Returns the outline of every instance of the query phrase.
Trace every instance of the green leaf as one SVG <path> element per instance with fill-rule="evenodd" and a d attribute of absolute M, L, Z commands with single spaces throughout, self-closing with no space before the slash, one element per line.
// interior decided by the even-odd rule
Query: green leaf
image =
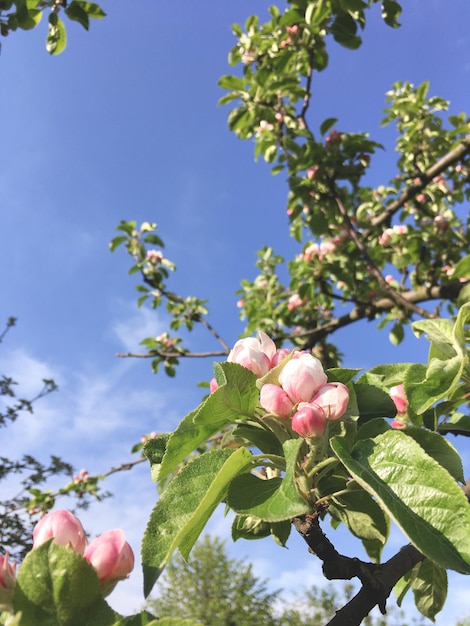
<path fill-rule="evenodd" d="M 382 550 L 388 538 L 390 530 L 390 522 L 388 517 L 367 491 L 351 480 L 347 485 L 348 492 L 329 502 L 328 512 L 334 517 L 345 524 L 353 535 L 361 539 L 370 558 L 375 562 L 379 562 Z"/>
<path fill-rule="evenodd" d="M 458 385 L 469 358 L 466 345 L 465 326 L 470 322 L 470 303 L 463 305 L 460 309 L 455 323 L 452 328 L 447 320 L 427 320 L 413 323 L 413 330 L 417 336 L 425 332 L 431 342 L 428 367 L 423 369 L 424 366 L 416 367 L 408 370 L 405 382 L 405 389 L 408 400 L 418 414 L 422 413 L 438 401 L 452 394 Z"/>
<path fill-rule="evenodd" d="M 402 322 L 396 322 L 391 329 L 389 334 L 389 338 L 390 342 L 394 345 L 399 345 L 403 341 L 404 337 L 404 328 Z"/>
<path fill-rule="evenodd" d="M 236 363 L 224 362 L 214 364 L 214 371 L 219 387 L 210 397 L 215 397 L 214 408 L 202 407 L 195 419 L 196 422 L 205 423 L 215 420 L 219 421 L 224 416 L 232 421 L 248 418 L 252 418 L 259 401 L 259 391 L 256 383 L 258 379 L 255 374 L 246 368 Z M 217 412 L 217 417 L 212 416 L 211 412 Z"/>
<path fill-rule="evenodd" d="M 14 610 L 22 612 L 22 624 L 33 624 L 38 626 L 56 624 L 67 626 L 85 626 L 90 625 L 111 626 L 115 624 L 119 617 L 102 598 L 97 575 L 92 566 L 80 555 L 71 549 L 59 546 L 50 541 L 29 552 L 19 570 L 14 597 Z"/>
<path fill-rule="evenodd" d="M 438 426 L 438 432 L 444 433 L 451 431 L 457 434 L 461 434 L 466 435 L 470 434 L 470 416 L 459 414 L 453 414 L 446 422 L 442 423 Z"/>
<path fill-rule="evenodd" d="M 222 441 L 222 447 L 239 447 L 242 445 L 246 447 L 255 447 L 266 454 L 283 455 L 281 443 L 271 430 L 266 430 L 260 426 L 242 425 L 232 429 L 225 434 Z"/>
<path fill-rule="evenodd" d="M 334 438 L 330 443 L 335 454 L 361 486 L 372 495 L 421 552 L 441 567 L 453 569 L 462 573 L 470 573 L 470 508 L 463 492 L 449 474 L 410 437 L 401 432 L 390 430 L 375 438 L 358 442 L 350 454 L 341 438 Z"/>
<path fill-rule="evenodd" d="M 219 381 L 219 388 L 208 396 L 197 409 L 188 414 L 180 423 L 171 436 L 158 474 L 158 481 L 171 473 L 185 457 L 211 436 L 221 430 L 224 426 L 253 416 L 254 410 L 258 402 L 258 391 L 256 387 L 256 376 L 249 370 L 237 364 L 231 363 L 224 363 L 213 366 Z"/>
<path fill-rule="evenodd" d="M 49 31 L 46 40 L 46 50 L 52 55 L 57 55 L 63 52 L 66 46 L 67 41 L 65 25 L 62 20 L 58 17 L 56 13 L 51 13 L 49 16 Z"/>
<path fill-rule="evenodd" d="M 326 119 L 325 119 L 320 126 L 320 131 L 321 135 L 324 135 L 337 123 L 338 119 L 336 118 L 331 117 Z"/>
<path fill-rule="evenodd" d="M 400 26 L 398 19 L 401 13 L 401 7 L 399 3 L 394 0 L 382 0 L 382 16 L 386 24 L 391 27 L 395 28 Z"/>
<path fill-rule="evenodd" d="M 226 425 L 225 420 L 218 423 L 206 424 L 195 424 L 193 420 L 200 407 L 187 415 L 179 424 L 175 431 L 171 434 L 163 460 L 156 478 L 160 480 L 175 470 L 178 465 L 196 448 L 211 436 Z"/>
<path fill-rule="evenodd" d="M 308 25 L 312 28 L 319 26 L 331 13 L 331 8 L 330 3 L 326 0 L 318 0 L 315 2 L 309 2 L 305 14 L 305 20 Z"/>
<path fill-rule="evenodd" d="M 233 90 L 243 90 L 245 85 L 244 79 L 231 75 L 225 75 L 220 78 L 218 82 L 218 86 L 224 89 Z"/>
<path fill-rule="evenodd" d="M 127 237 L 125 236 L 117 236 L 110 241 L 109 246 L 111 252 L 112 252 L 119 246 L 123 243 L 127 241 Z"/>
<path fill-rule="evenodd" d="M 447 596 L 448 583 L 446 570 L 440 567 L 428 559 L 417 564 L 410 572 L 410 583 L 418 610 L 426 617 L 434 621 L 436 614 L 442 610 Z"/>
<path fill-rule="evenodd" d="M 144 446 L 143 451 L 151 466 L 152 481 L 157 482 L 162 460 L 166 450 L 170 436 L 168 432 L 155 438 L 149 439 Z"/>
<path fill-rule="evenodd" d="M 211 451 L 193 459 L 171 480 L 151 513 L 144 535 L 141 552 L 144 577 L 144 592 L 147 597 L 175 549 L 179 549 L 184 558 L 188 556 L 191 549 L 205 525 L 219 503 L 225 499 L 228 484 L 238 474 L 247 470 L 252 463 L 253 457 L 246 449 L 241 448 L 235 451 L 227 450 Z"/>
<path fill-rule="evenodd" d="M 360 37 L 356 36 L 357 30 L 357 25 L 354 19 L 349 14 L 341 13 L 336 15 L 335 19 L 330 28 L 334 38 L 339 44 L 349 49 L 355 49 L 359 48 L 362 42 Z"/>
<path fill-rule="evenodd" d="M 201 626 L 201 622 L 196 622 L 191 619 L 185 619 L 178 617 L 161 617 L 160 619 L 150 623 L 149 626 Z"/>
<path fill-rule="evenodd" d="M 18 3 L 16 14 L 15 14 L 17 22 L 18 27 L 24 30 L 29 30 L 35 28 L 41 20 L 42 16 L 42 11 L 34 8 L 28 8 L 25 3 Z"/>
<path fill-rule="evenodd" d="M 252 474 L 242 474 L 236 477 L 229 486 L 227 503 L 237 514 L 253 516 L 268 522 L 280 522 L 310 511 L 310 506 L 299 494 L 295 479 L 295 466 L 299 450 L 303 443 L 303 439 L 291 439 L 284 442 L 283 446 L 286 460 L 286 472 L 284 478 L 274 478 L 267 480 L 261 479 Z"/>
<path fill-rule="evenodd" d="M 95 19 L 99 19 L 103 18 L 107 15 L 102 8 L 97 4 L 92 2 L 88 2 L 83 0 L 72 0 L 75 2 L 85 11 L 89 18 Z"/>
<path fill-rule="evenodd" d="M 396 407 L 389 395 L 381 389 L 372 385 L 362 383 L 352 384 L 355 391 L 359 414 L 361 421 L 372 419 L 379 417 L 394 417 L 396 414 Z"/>
<path fill-rule="evenodd" d="M 453 273 L 451 278 L 463 278 L 467 279 L 470 278 L 470 254 L 461 259 L 456 265 Z"/>
<path fill-rule="evenodd" d="M 387 390 L 393 386 L 403 383 L 404 379 L 405 373 L 412 364 L 408 363 L 397 363 L 395 364 L 384 364 L 376 366 L 367 371 L 358 379 L 357 383 L 367 383 L 381 388 Z"/>
<path fill-rule="evenodd" d="M 403 432 L 408 436 L 411 436 L 425 451 L 428 455 L 435 459 L 441 466 L 445 468 L 454 479 L 459 482 L 464 483 L 465 481 L 463 470 L 462 460 L 458 452 L 451 443 L 439 434 L 422 428 L 407 427 Z"/>
<path fill-rule="evenodd" d="M 65 12 L 68 18 L 79 23 L 87 30 L 89 29 L 89 18 L 86 12 L 80 5 L 79 0 L 72 0 L 69 6 L 65 8 Z"/>
<path fill-rule="evenodd" d="M 264 538 L 270 536 L 271 528 L 269 523 L 253 516 L 236 515 L 232 525 L 232 540 L 236 541 L 241 538 L 248 540 L 252 540 Z"/>

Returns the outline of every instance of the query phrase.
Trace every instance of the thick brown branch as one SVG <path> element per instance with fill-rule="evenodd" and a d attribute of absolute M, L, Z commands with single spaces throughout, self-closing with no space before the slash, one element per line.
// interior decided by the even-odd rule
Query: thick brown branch
<path fill-rule="evenodd" d="M 377 604 L 384 615 L 385 613 L 385 603 L 393 588 L 403 575 L 410 571 L 414 566 L 425 558 L 414 546 L 408 544 L 388 561 L 376 567 L 372 584 L 365 583 L 356 596 L 341 609 L 337 612 L 335 616 L 326 626 L 358 626 Z"/>
<path fill-rule="evenodd" d="M 339 554 L 320 528 L 318 516 L 314 515 L 305 515 L 293 519 L 292 523 L 304 539 L 309 547 L 309 551 L 317 555 L 323 561 L 323 573 L 327 579 L 343 579 L 348 580 L 354 577 L 358 577 L 362 583 L 362 587 L 358 594 L 336 614 L 332 620 L 325 626 L 360 626 L 363 620 L 377 604 L 385 614 L 385 603 L 397 581 L 415 565 L 425 558 L 412 544 L 405 546 L 387 562 L 383 564 L 369 563 Z"/>
<path fill-rule="evenodd" d="M 387 223 L 396 212 L 409 200 L 414 197 L 427 186 L 428 183 L 436 176 L 440 174 L 448 167 L 461 160 L 465 155 L 470 153 L 470 136 L 462 140 L 460 144 L 441 159 L 420 176 L 420 181 L 407 188 L 397 199 L 388 206 L 384 212 L 372 220 L 372 226 L 378 226 Z"/>
<path fill-rule="evenodd" d="M 396 304 L 391 298 L 382 298 L 368 305 L 359 305 L 355 307 L 348 313 L 333 319 L 323 325 L 296 335 L 297 338 L 304 336 L 308 338 L 304 347 L 309 348 L 313 347 L 316 342 L 343 327 L 363 319 L 372 319 L 377 315 L 392 309 Z M 453 281 L 445 285 L 437 286 L 430 288 L 423 287 L 414 291 L 402 292 L 400 296 L 412 303 L 427 302 L 427 301 L 444 299 L 455 300 L 463 287 L 466 283 L 457 281 Z"/>

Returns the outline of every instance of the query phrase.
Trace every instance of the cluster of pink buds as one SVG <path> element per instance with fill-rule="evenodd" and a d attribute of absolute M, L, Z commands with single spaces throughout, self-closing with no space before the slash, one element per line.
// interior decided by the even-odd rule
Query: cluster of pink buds
<path fill-rule="evenodd" d="M 302 351 L 292 353 L 288 348 L 277 349 L 273 341 L 264 332 L 258 332 L 258 338 L 248 338 L 237 341 L 226 360 L 242 365 L 261 378 L 285 359 L 287 359 L 278 376 L 278 384 L 268 383 L 262 385 L 260 393 L 260 403 L 267 412 L 283 419 L 291 419 L 292 429 L 303 437 L 313 437 L 323 435 L 329 420 L 336 420 L 342 417 L 346 411 L 349 400 L 349 392 L 346 386 L 338 382 L 329 383 L 320 361 L 310 353 Z M 218 388 L 214 379 L 211 383 L 211 392 Z"/>
<path fill-rule="evenodd" d="M 392 227 L 385 229 L 378 239 L 378 243 L 381 245 L 386 245 L 393 239 L 394 235 L 403 235 L 407 233 L 408 229 L 407 225 L 396 225 Z"/>
<path fill-rule="evenodd" d="M 146 258 L 148 262 L 154 265 L 156 265 L 162 262 L 163 260 L 163 256 L 162 252 L 155 250 L 148 250 L 147 253 Z"/>
<path fill-rule="evenodd" d="M 327 383 L 327 377 L 319 360 L 311 354 L 306 352 L 294 352 L 291 358 L 282 369 L 278 378 L 279 384 L 268 383 L 262 386 L 260 394 L 260 403 L 266 411 L 279 417 L 292 420 L 291 425 L 293 430 L 303 437 L 309 438 L 323 435 L 325 431 L 329 420 L 336 420 L 342 417 L 346 411 L 349 400 L 349 392 L 346 386 L 338 382 Z"/>
<path fill-rule="evenodd" d="M 289 311 L 292 311 L 302 306 L 307 302 L 306 300 L 301 298 L 298 293 L 293 293 L 288 299 L 287 303 L 287 307 Z"/>
<path fill-rule="evenodd" d="M 7 551 L 4 556 L 0 554 L 0 612 L 5 611 L 11 612 L 13 608 L 12 604 L 15 584 L 16 584 L 16 562 L 10 563 L 9 558 L 9 554 Z"/>
<path fill-rule="evenodd" d="M 152 431 L 151 433 L 144 435 L 141 438 L 141 443 L 145 444 L 145 443 L 151 439 L 153 439 L 157 438 L 158 434 L 156 432 Z"/>
<path fill-rule="evenodd" d="M 86 535 L 80 520 L 68 510 L 56 510 L 44 516 L 33 529 L 33 549 L 52 539 L 54 543 L 74 550 L 88 560 L 97 573 L 103 597 L 109 595 L 119 581 L 127 578 L 134 566 L 134 555 L 130 546 L 126 541 L 122 530 L 107 530 L 90 543 L 87 542 Z"/>
<path fill-rule="evenodd" d="M 87 481 L 89 477 L 89 472 L 85 469 L 81 469 L 78 475 L 73 475 L 73 480 L 76 484 L 80 484 Z"/>
<path fill-rule="evenodd" d="M 301 258 L 302 260 L 307 262 L 311 261 L 316 258 L 321 261 L 326 254 L 329 254 L 335 251 L 337 246 L 337 242 L 333 240 L 324 240 L 319 243 L 312 243 L 307 246 L 304 251 Z"/>
<path fill-rule="evenodd" d="M 337 143 L 341 140 L 342 136 L 342 133 L 334 129 L 330 132 L 330 134 L 326 137 L 325 141 L 325 145 L 327 146 L 331 144 Z"/>

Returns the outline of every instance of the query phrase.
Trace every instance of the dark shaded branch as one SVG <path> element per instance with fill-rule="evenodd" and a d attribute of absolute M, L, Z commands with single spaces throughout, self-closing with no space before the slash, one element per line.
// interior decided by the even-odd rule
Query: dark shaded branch
<path fill-rule="evenodd" d="M 460 144 L 441 159 L 420 176 L 420 182 L 416 183 L 409 187 L 393 202 L 388 206 L 384 212 L 372 220 L 372 226 L 379 226 L 389 221 L 396 211 L 397 211 L 409 200 L 414 197 L 427 186 L 430 181 L 436 176 L 442 173 L 449 166 L 460 161 L 466 154 L 470 154 L 470 136 L 462 140 Z"/>
<path fill-rule="evenodd" d="M 372 319 L 377 315 L 392 309 L 397 304 L 392 299 L 385 297 L 367 305 L 359 305 L 355 307 L 347 314 L 337 317 L 322 325 L 316 328 L 296 334 L 296 338 L 304 336 L 308 338 L 304 348 L 310 348 L 314 346 L 316 342 L 343 327 L 363 319 Z M 429 288 L 423 287 L 413 291 L 402 292 L 401 297 L 412 303 L 416 303 L 444 299 L 455 300 L 463 287 L 467 282 L 452 281 L 444 285 L 436 286 Z"/>
<path fill-rule="evenodd" d="M 371 273 L 376 279 L 384 291 L 386 291 L 399 307 L 400 306 L 409 311 L 417 314 L 424 318 L 434 318 L 435 316 L 407 299 L 399 292 L 390 285 L 386 281 L 382 274 L 373 261 L 368 252 L 365 244 L 354 227 L 348 214 L 343 204 L 334 187 L 333 183 L 331 183 L 331 190 L 334 195 L 335 201 L 342 216 L 350 236 L 355 243 L 363 258 L 368 264 Z"/>
<path fill-rule="evenodd" d="M 320 528 L 318 514 L 297 517 L 292 520 L 293 525 L 302 536 L 309 547 L 309 551 L 318 556 L 323 562 L 323 573 L 328 580 L 338 579 L 349 580 L 354 577 L 358 577 L 362 584 L 362 588 L 354 598 L 344 606 L 326 626 L 360 626 L 363 620 L 377 604 L 384 614 L 386 601 L 394 586 L 403 575 L 425 558 L 415 547 L 410 544 L 404 547 L 386 563 L 380 564 L 369 563 L 339 554 L 332 544 Z"/>

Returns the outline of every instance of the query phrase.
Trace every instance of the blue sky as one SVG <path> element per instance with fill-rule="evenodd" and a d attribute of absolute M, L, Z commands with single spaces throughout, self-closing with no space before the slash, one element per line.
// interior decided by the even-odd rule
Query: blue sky
<path fill-rule="evenodd" d="M 34 416 L 25 416 L 2 434 L 11 456 L 28 451 L 44 458 L 52 452 L 95 474 L 128 459 L 130 448 L 144 432 L 169 430 L 201 400 L 197 382 L 211 378 L 211 361 L 184 363 L 175 380 L 150 373 L 149 361 L 116 359 L 115 352 L 136 349 L 140 339 L 165 331 L 165 314 L 137 308 L 133 279 L 127 277 L 129 262 L 123 250 L 110 255 L 108 245 L 120 220 L 155 221 L 166 244 L 165 254 L 178 265 L 170 286 L 175 292 L 209 298 L 210 321 L 231 345 L 243 330 L 234 295 L 241 279 L 255 277 L 255 252 L 266 243 L 288 258 L 299 250 L 289 238 L 285 205 L 287 190 L 282 174 L 273 178 L 263 163 L 254 164 L 252 146 L 230 134 L 226 126 L 227 107 L 216 107 L 221 94 L 216 80 L 229 70 L 226 59 L 234 40 L 229 26 L 257 10 L 264 19 L 269 2 L 181 2 L 177 5 L 150 0 L 127 1 L 102 2 L 108 17 L 92 24 L 88 34 L 76 23 L 68 26 L 69 46 L 63 55 L 53 59 L 44 51 L 45 23 L 29 33 L 17 32 L 4 39 L 0 59 L 0 97 L 2 164 L 0 171 L 0 201 L 3 237 L 0 251 L 1 319 L 16 315 L 19 324 L 0 347 L 0 371 L 20 381 L 19 392 L 34 394 L 42 377 L 53 377 L 61 390 L 38 404 Z M 453 114 L 468 109 L 470 69 L 470 4 L 465 0 L 443 2 L 407 3 L 400 30 L 393 31 L 382 24 L 377 9 L 365 30 L 363 47 L 354 53 L 332 45 L 329 70 L 316 77 L 312 107 L 313 122 L 338 116 L 338 130 L 366 132 L 389 149 L 375 158 L 370 181 L 385 182 L 394 175 L 393 129 L 379 127 L 385 93 L 396 80 L 431 81 L 431 93 L 450 99 Z M 91 535 L 118 525 L 124 529 L 136 551 L 156 494 L 146 466 L 112 478 L 107 486 L 116 496 L 94 508 L 82 518 Z M 236 556 L 250 556 L 257 574 L 288 590 L 322 579 L 318 567 L 294 535 L 286 551 L 268 542 L 239 542 L 230 548 Z M 349 366 L 367 368 L 380 362 L 425 360 L 427 343 L 412 338 L 398 349 L 389 345 L 386 333 L 377 331 L 374 324 L 363 323 L 335 336 Z M 120 585 L 111 600 L 117 611 L 132 612 L 142 601 L 139 569 L 125 585 Z M 470 606 L 463 595 L 467 581 L 455 576 L 448 608 L 437 619 L 437 624 L 447 624 Z M 189 337 L 192 349 L 219 347 L 199 332 Z M 208 529 L 227 537 L 230 525 L 218 515 Z M 355 556 L 357 547 L 338 535 L 339 548 Z M 394 535 L 390 553 L 403 543 L 402 538 Z M 470 466 L 469 452 L 464 450 L 467 473 Z"/>

